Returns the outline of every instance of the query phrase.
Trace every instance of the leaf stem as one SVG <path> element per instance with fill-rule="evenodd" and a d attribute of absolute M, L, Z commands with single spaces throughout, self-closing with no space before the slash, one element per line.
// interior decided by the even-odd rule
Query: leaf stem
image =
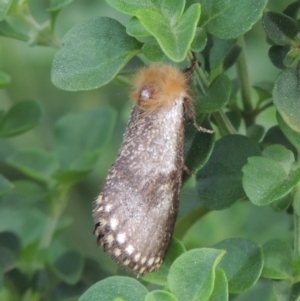
<path fill-rule="evenodd" d="M 206 207 L 202 206 L 194 210 L 193 210 L 188 214 L 184 216 L 180 219 L 177 222 L 175 227 L 174 236 L 179 239 L 182 239 L 187 232 L 193 224 L 199 220 L 199 218 L 205 215 L 211 210 Z"/>
<path fill-rule="evenodd" d="M 300 217 L 296 214 L 298 213 L 294 212 L 294 253 L 295 257 L 299 257 L 300 255 Z"/>
<path fill-rule="evenodd" d="M 44 232 L 43 236 L 40 242 L 39 247 L 41 249 L 45 249 L 49 247 L 53 239 L 54 234 L 59 220 L 67 204 L 68 198 L 67 199 L 67 194 L 69 190 L 69 186 L 65 185 L 63 186 L 58 188 L 56 192 L 51 197 L 50 204 L 51 202 L 52 215 L 49 216 Z"/>
<path fill-rule="evenodd" d="M 239 38 L 237 45 L 238 44 L 242 49 L 241 54 L 240 54 L 238 59 L 237 60 L 237 72 L 240 83 L 242 99 L 243 106 L 245 119 L 246 127 L 248 127 L 254 123 L 254 121 L 251 114 L 252 112 L 251 90 L 247 66 L 245 54 L 245 44 L 244 39 L 243 37 Z"/>
<path fill-rule="evenodd" d="M 33 17 L 28 6 L 29 5 L 23 5 L 22 9 L 18 12 L 17 17 L 23 22 L 30 28 L 30 38 L 28 42 L 31 45 L 35 45 L 35 44 L 54 47 L 55 48 L 59 48 L 61 47 L 61 43 L 57 38 L 51 31 L 52 30 L 50 21 L 46 21 L 45 23 L 41 24 L 38 23 Z"/>
<path fill-rule="evenodd" d="M 259 108 L 255 110 L 255 116 L 256 116 L 268 108 L 272 106 L 273 106 L 273 101 L 271 101 L 267 103 Z"/>
<path fill-rule="evenodd" d="M 217 124 L 222 136 L 225 136 L 231 134 L 237 134 L 237 132 L 226 115 L 223 111 L 219 111 L 212 114 L 212 115 Z"/>

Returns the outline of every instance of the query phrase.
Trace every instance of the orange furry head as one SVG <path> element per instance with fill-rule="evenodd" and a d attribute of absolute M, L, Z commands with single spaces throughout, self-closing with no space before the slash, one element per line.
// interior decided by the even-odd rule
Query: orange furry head
<path fill-rule="evenodd" d="M 133 86 L 134 90 L 131 94 L 131 97 L 134 102 L 144 110 L 150 112 L 162 107 L 171 108 L 174 102 L 177 98 L 182 97 L 187 101 L 191 101 L 191 97 L 189 93 L 189 89 L 188 80 L 182 72 L 176 68 L 170 65 L 155 65 L 149 67 L 143 68 L 137 72 L 133 80 Z"/>

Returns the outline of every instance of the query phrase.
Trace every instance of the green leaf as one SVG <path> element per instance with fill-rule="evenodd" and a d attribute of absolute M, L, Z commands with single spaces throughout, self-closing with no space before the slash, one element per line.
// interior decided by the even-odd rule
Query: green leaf
<path fill-rule="evenodd" d="M 250 1 L 246 0 L 219 0 L 215 1 L 207 0 L 201 0 L 202 11 L 203 13 L 199 24 L 206 29 L 211 34 L 222 39 L 231 39 L 236 38 L 244 34 L 251 29 L 251 28 L 261 17 L 264 9 L 268 1 L 266 0 L 254 0 Z"/>
<path fill-rule="evenodd" d="M 297 151 L 296 149 L 289 141 L 286 137 L 281 130 L 278 125 L 270 128 L 265 135 L 264 138 L 262 142 L 264 146 L 264 147 L 269 145 L 276 144 L 280 144 L 284 146 L 288 149 L 292 151 L 295 155 L 297 155 Z M 278 113 L 277 116 L 278 118 Z M 279 123 L 279 118 L 278 121 Z"/>
<path fill-rule="evenodd" d="M 7 193 L 9 191 L 13 188 L 13 184 L 1 174 L 0 175 L 0 197 L 3 194 Z"/>
<path fill-rule="evenodd" d="M 215 281 L 214 285 L 214 289 L 211 296 L 210 295 L 209 301 L 228 301 L 228 283 L 225 272 L 224 271 L 220 269 L 216 269 Z"/>
<path fill-rule="evenodd" d="M 131 36 L 133 37 L 140 38 L 152 36 L 150 34 L 145 28 L 139 20 L 138 18 L 134 17 L 132 17 L 128 23 L 126 27 L 126 33 Z"/>
<path fill-rule="evenodd" d="M 293 194 L 292 196 L 293 191 L 291 192 L 285 196 L 271 203 L 270 205 L 273 210 L 279 212 L 279 211 L 288 210 L 288 209 L 291 205 L 293 202 Z"/>
<path fill-rule="evenodd" d="M 6 86 L 11 82 L 11 77 L 7 74 L 3 72 L 0 72 L 0 89 L 1 89 Z"/>
<path fill-rule="evenodd" d="M 197 184 L 197 191 L 200 199 L 209 209 L 219 210 L 229 206 L 235 202 L 244 198 L 245 194 L 242 184 L 242 168 L 247 162 L 247 158 L 252 156 L 259 155 L 260 151 L 257 145 L 248 138 L 240 135 L 230 135 L 220 139 L 216 143 L 213 151 L 208 162 L 196 175 Z"/>
<path fill-rule="evenodd" d="M 72 0 L 50 0 L 50 8 L 49 6 L 48 11 L 52 12 L 61 10 L 62 9 L 68 5 L 72 2 L 74 1 Z"/>
<path fill-rule="evenodd" d="M 56 143 L 55 148 L 55 153 L 58 157 L 64 170 L 68 171 L 72 170 L 87 171 L 91 170 L 98 157 L 100 150 L 106 145 L 110 138 L 115 120 L 115 112 L 109 108 L 101 108 L 75 114 L 70 114 L 66 115 L 57 122 L 55 126 Z"/>
<path fill-rule="evenodd" d="M 139 301 L 144 300 L 148 292 L 146 288 L 136 280 L 132 278 L 121 276 L 113 276 L 115 277 L 110 277 L 95 284 L 91 287 L 80 297 L 78 301 L 99 301 L 99 296 L 101 296 L 101 301 Z"/>
<path fill-rule="evenodd" d="M 228 281 L 229 288 L 229 293 L 238 294 L 243 292 L 251 288 L 256 283 L 260 276 L 263 266 L 263 255 L 262 248 L 258 245 L 250 241 L 244 239 L 236 238 L 232 238 L 221 241 L 213 247 L 227 251 L 218 266 L 225 271 Z"/>
<path fill-rule="evenodd" d="M 236 40 L 224 40 L 213 37 L 213 44 L 209 54 L 209 66 L 212 71 L 216 70 L 217 71 L 222 67 L 225 59 L 230 52 L 236 44 Z"/>
<path fill-rule="evenodd" d="M 40 181 L 47 182 L 51 180 L 51 176 L 58 170 L 59 164 L 56 158 L 53 154 L 50 154 L 45 151 L 41 149 L 33 148 L 26 149 L 22 149 L 18 150 L 6 159 L 6 163 L 22 172 L 24 174 L 35 179 Z"/>
<path fill-rule="evenodd" d="M 167 283 L 167 278 L 169 271 L 170 267 L 173 263 L 177 257 L 178 257 L 186 251 L 184 246 L 180 241 L 173 237 L 165 257 L 163 263 L 159 269 L 158 271 L 147 274 L 143 276 L 143 280 L 160 285 L 166 285 Z"/>
<path fill-rule="evenodd" d="M 300 53 L 299 49 L 291 49 L 287 54 L 283 61 L 284 66 L 288 67 L 289 68 L 296 68 L 298 63 L 300 59 Z"/>
<path fill-rule="evenodd" d="M 262 274 L 263 277 L 273 279 L 287 279 L 291 276 L 292 270 L 292 250 L 290 246 L 286 242 L 276 239 L 267 242 L 263 245 L 264 263 Z"/>
<path fill-rule="evenodd" d="M 54 272 L 59 279 L 69 284 L 74 284 L 78 282 L 80 280 L 84 265 L 84 260 L 82 256 L 78 253 L 74 251 L 68 251 L 59 257 L 54 263 L 52 267 L 53 272 Z"/>
<path fill-rule="evenodd" d="M 292 39 L 296 36 L 299 30 L 298 26 L 296 21 L 284 14 L 270 11 L 265 13 L 262 19 L 263 26 L 269 38 L 273 41 L 278 45 L 285 46 L 290 44 Z"/>
<path fill-rule="evenodd" d="M 142 48 L 143 54 L 151 61 L 156 62 L 160 62 L 165 59 L 165 55 L 156 41 L 155 40 L 153 41 L 149 41 L 144 44 Z"/>
<path fill-rule="evenodd" d="M 300 216 L 300 187 L 298 186 L 294 189 L 293 194 L 293 207 L 294 211 L 298 216 L 299 218 Z"/>
<path fill-rule="evenodd" d="M 256 205 L 260 206 L 269 204 L 287 195 L 300 181 L 300 168 L 295 167 L 294 156 L 292 152 L 280 145 L 272 145 L 265 149 L 263 153 L 263 157 L 253 157 L 248 159 L 248 163 L 244 166 L 243 171 L 244 175 L 243 180 L 243 185 L 246 193 L 250 200 Z"/>
<path fill-rule="evenodd" d="M 136 15 L 139 10 L 143 9 L 147 10 L 151 10 L 159 12 L 166 18 L 171 21 L 172 24 L 176 23 L 181 16 L 183 12 L 185 5 L 185 0 L 161 0 L 163 1 L 153 0 L 142 1 L 136 0 L 107 0 L 108 4 L 117 10 L 126 14 L 132 15 Z"/>
<path fill-rule="evenodd" d="M 0 0 L 0 21 L 2 21 L 6 16 L 13 1 L 14 0 Z"/>
<path fill-rule="evenodd" d="M 21 208 L 21 204 L 24 204 L 31 205 L 39 201 L 44 198 L 46 194 L 45 192 L 39 185 L 32 181 L 18 180 L 20 181 L 17 181 L 13 182 L 13 189 L 11 190 L 2 197 L 2 199 L 6 204 L 7 202 L 6 206 L 8 206 L 8 203 L 13 205 L 13 208 L 17 207 L 18 203 Z"/>
<path fill-rule="evenodd" d="M 104 279 L 110 276 L 111 275 L 110 273 L 106 271 L 106 269 L 103 265 L 99 260 L 91 259 L 93 258 L 86 257 L 85 260 L 84 271 L 83 269 L 82 279 L 85 279 L 86 282 L 89 283 L 93 284 L 100 280 Z"/>
<path fill-rule="evenodd" d="M 129 37 L 126 33 L 125 27 L 115 20 L 107 17 L 94 17 L 73 27 L 63 38 L 63 48 L 58 51 L 55 56 L 52 67 L 52 80 L 55 85 L 60 88 L 73 91 L 94 89 L 109 83 L 132 57 L 141 51 L 142 44 L 132 37 Z"/>
<path fill-rule="evenodd" d="M 290 297 L 291 287 L 290 282 L 286 280 L 282 281 L 273 281 L 273 290 L 277 300 L 288 301 L 293 301 L 288 297 Z M 296 301 L 295 299 L 294 301 Z"/>
<path fill-rule="evenodd" d="M 201 27 L 197 27 L 196 30 L 194 40 L 192 41 L 191 48 L 192 51 L 197 52 L 197 53 L 203 51 L 207 43 L 207 35 L 206 31 L 202 28 Z"/>
<path fill-rule="evenodd" d="M 178 299 L 172 294 L 166 291 L 160 290 L 155 290 L 146 295 L 145 301 L 178 301 Z"/>
<path fill-rule="evenodd" d="M 3 280 L 4 272 L 1 266 L 0 267 L 0 299 L 2 295 L 2 299 L 3 297 L 3 291 L 4 293 L 3 286 Z"/>
<path fill-rule="evenodd" d="M 137 10 L 143 9 L 160 11 L 161 2 L 164 2 L 160 0 L 149 0 L 145 1 L 135 0 L 106 0 L 106 1 L 110 6 L 119 11 L 125 14 L 132 15 L 136 15 Z"/>
<path fill-rule="evenodd" d="M 0 267 L 3 271 L 7 271 L 11 269 L 15 266 L 21 250 L 21 244 L 19 238 L 14 233 L 10 232 L 1 232 L 0 235 Z"/>
<path fill-rule="evenodd" d="M 258 124 L 254 124 L 247 128 L 247 133 L 246 135 L 251 139 L 256 142 L 259 142 L 263 136 L 265 131 L 264 127 Z"/>
<path fill-rule="evenodd" d="M 214 134 L 202 132 L 197 130 L 193 124 L 186 126 L 185 133 L 185 164 L 188 169 L 190 173 L 195 173 L 199 169 L 200 169 L 205 165 L 209 158 L 213 149 L 215 142 L 215 136 Z M 206 121 L 200 125 L 207 129 L 212 129 L 210 123 Z M 184 174 L 183 176 L 184 182 L 188 178 L 188 174 Z"/>
<path fill-rule="evenodd" d="M 284 14 L 295 19 L 297 18 L 297 16 L 299 8 L 299 3 L 297 0 L 293 2 L 286 7 L 283 11 Z"/>
<path fill-rule="evenodd" d="M 274 104 L 285 122 L 293 131 L 300 133 L 300 104 L 299 100 L 300 90 L 300 84 L 299 73 L 297 69 L 284 69 L 279 75 L 274 87 L 273 96 Z"/>
<path fill-rule="evenodd" d="M 213 291 L 215 275 L 215 268 L 224 254 L 224 251 L 206 248 L 196 249 L 188 251 L 176 259 L 170 269 L 168 277 L 168 285 L 172 293 L 181 301 L 186 301 L 207 300 Z"/>
<path fill-rule="evenodd" d="M 202 113 L 210 113 L 218 111 L 225 107 L 229 99 L 231 91 L 231 82 L 228 76 L 224 74 L 220 74 L 211 84 L 208 89 L 207 94 L 204 96 L 199 98 L 195 103 L 195 108 L 197 112 Z"/>
<path fill-rule="evenodd" d="M 271 99 L 272 95 L 273 85 L 273 83 L 268 81 L 263 81 L 258 83 L 254 85 L 253 84 L 253 88 L 256 92 L 258 96 L 260 104 L 261 104 L 265 101 Z"/>
<path fill-rule="evenodd" d="M 8 137 L 20 134 L 29 130 L 37 126 L 40 122 L 42 115 L 41 107 L 37 102 L 33 101 L 24 101 L 16 104 L 8 111 L 1 121 L 0 126 L 0 137 Z"/>
<path fill-rule="evenodd" d="M 28 41 L 29 39 L 29 37 L 13 28 L 9 23 L 4 20 L 5 21 L 0 21 L 0 35 L 3 36 L 12 38 L 17 39 L 23 41 Z"/>
<path fill-rule="evenodd" d="M 284 134 L 285 136 L 297 150 L 298 153 L 300 153 L 300 131 L 296 131 L 290 128 L 286 123 L 278 112 L 277 112 L 276 116 L 277 118 L 278 124 L 281 130 Z"/>
<path fill-rule="evenodd" d="M 157 11 L 141 9 L 136 12 L 136 15 L 139 19 L 148 32 L 152 34 L 156 39 L 161 48 L 168 57 L 172 60 L 176 62 L 180 62 L 184 60 L 190 47 L 195 35 L 197 25 L 200 15 L 201 10 L 199 4 L 195 4 L 190 6 L 177 23 L 173 24 L 172 20 L 170 20 Z"/>
<path fill-rule="evenodd" d="M 55 296 L 55 300 L 64 300 L 73 301 L 78 300 L 81 295 L 89 288 L 88 284 L 82 280 L 81 280 L 77 283 L 72 285 L 66 284 L 68 283 L 61 282 L 54 286 L 50 292 L 49 296 Z"/>
<path fill-rule="evenodd" d="M 289 301 L 298 301 L 300 296 L 300 282 L 297 282 L 293 284 L 292 287 L 290 295 Z"/>
<path fill-rule="evenodd" d="M 289 51 L 290 47 L 286 46 L 282 46 L 274 45 L 275 46 L 271 46 L 268 53 L 270 59 L 274 66 L 275 66 L 280 69 L 285 69 L 286 67 L 284 63 L 284 61 Z"/>

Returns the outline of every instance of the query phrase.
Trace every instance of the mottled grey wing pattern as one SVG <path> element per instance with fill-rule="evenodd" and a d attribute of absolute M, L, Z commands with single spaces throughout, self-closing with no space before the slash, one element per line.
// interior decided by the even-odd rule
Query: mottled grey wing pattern
<path fill-rule="evenodd" d="M 179 205 L 179 197 L 183 167 L 183 145 L 184 135 L 183 98 L 178 98 L 171 109 L 162 108 L 148 114 L 141 111 L 138 105 L 134 107 L 124 136 L 124 140 L 116 160 L 110 170 L 102 192 L 98 198 L 94 209 L 95 231 L 99 243 L 103 245 L 105 250 L 119 263 L 141 274 L 157 269 L 160 265 L 170 242 Z"/>

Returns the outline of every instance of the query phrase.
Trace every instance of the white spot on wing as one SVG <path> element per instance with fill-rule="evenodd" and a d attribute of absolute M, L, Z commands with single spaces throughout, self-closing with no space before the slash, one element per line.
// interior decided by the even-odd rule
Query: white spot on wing
<path fill-rule="evenodd" d="M 141 253 L 137 253 L 134 257 L 134 259 L 136 262 L 140 259 Z"/>
<path fill-rule="evenodd" d="M 134 249 L 135 248 L 131 245 L 128 245 L 126 248 L 126 252 L 130 255 L 133 253 Z"/>
<path fill-rule="evenodd" d="M 112 207 L 113 206 L 109 204 L 105 206 L 105 212 L 110 212 L 110 211 Z"/>
<path fill-rule="evenodd" d="M 115 218 L 111 218 L 110 221 L 110 226 L 112 230 L 116 230 L 117 227 L 119 223 L 117 219 Z"/>
<path fill-rule="evenodd" d="M 125 242 L 126 237 L 125 233 L 121 233 L 123 234 L 118 234 L 117 237 L 117 241 L 121 244 Z"/>
<path fill-rule="evenodd" d="M 151 266 L 152 265 L 154 261 L 154 257 L 153 257 L 149 259 L 147 264 L 149 265 L 147 266 Z"/>

